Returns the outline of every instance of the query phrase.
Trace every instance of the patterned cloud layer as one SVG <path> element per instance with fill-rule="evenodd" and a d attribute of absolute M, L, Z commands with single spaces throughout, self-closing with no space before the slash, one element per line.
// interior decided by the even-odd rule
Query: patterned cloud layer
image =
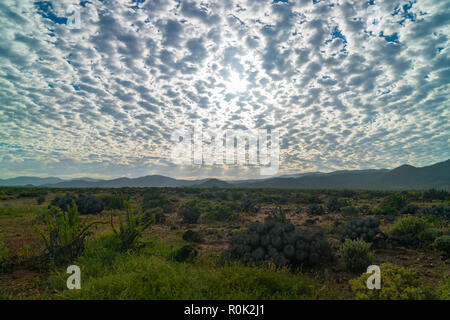
<path fill-rule="evenodd" d="M 280 133 L 280 174 L 321 170 L 393 167 L 405 163 L 422 166 L 450 158 L 449 97 L 450 64 L 448 47 L 450 2 L 425 0 L 409 1 L 265 1 L 259 0 L 177 1 L 169 0 L 107 1 L 54 1 L 2 0 L 0 4 L 0 176 L 39 175 L 110 177 L 156 174 L 187 178 L 194 177 L 243 178 L 257 177 L 260 169 L 247 166 L 182 166 L 171 163 L 171 135 L 174 130 L 190 128 L 197 120 L 212 130 L 241 129 L 278 129 Z M 72 4 L 80 10 L 80 29 L 69 29 L 67 23 L 67 7 Z"/>

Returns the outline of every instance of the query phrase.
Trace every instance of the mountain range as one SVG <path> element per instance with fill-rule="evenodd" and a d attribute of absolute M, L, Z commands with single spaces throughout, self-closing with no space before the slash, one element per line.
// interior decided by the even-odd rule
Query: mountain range
<path fill-rule="evenodd" d="M 55 188 L 110 188 L 133 187 L 186 187 L 209 188 L 213 187 L 220 188 L 268 188 L 333 189 L 399 190 L 416 189 L 427 189 L 431 188 L 442 189 L 450 189 L 450 160 L 423 167 L 416 167 L 409 165 L 405 165 L 392 169 L 344 170 L 327 173 L 317 172 L 287 175 L 261 179 L 225 181 L 217 179 L 181 180 L 159 175 L 152 175 L 136 178 L 129 178 L 125 177 L 108 180 L 85 178 L 80 178 L 69 180 L 65 180 L 55 177 L 42 178 L 38 177 L 19 177 L 8 179 L 0 179 L 0 186 L 33 186 Z"/>

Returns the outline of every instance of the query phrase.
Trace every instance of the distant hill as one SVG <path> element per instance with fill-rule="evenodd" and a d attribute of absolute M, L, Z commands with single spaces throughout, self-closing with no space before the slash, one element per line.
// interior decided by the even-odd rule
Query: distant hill
<path fill-rule="evenodd" d="M 432 188 L 445 189 L 450 189 L 450 160 L 429 166 L 418 168 L 408 165 L 404 165 L 391 170 L 367 170 L 345 171 L 337 171 L 329 173 L 309 175 L 297 178 L 285 178 L 279 177 L 267 179 L 260 183 L 257 182 L 245 183 L 240 184 L 241 187 L 249 187 L 256 188 L 260 187 L 277 188 L 300 188 L 323 189 L 370 189 L 389 190 L 424 189 Z"/>
<path fill-rule="evenodd" d="M 53 177 L 44 178 L 28 176 L 23 176 L 14 178 L 6 179 L 0 179 L 0 186 L 26 186 L 24 185 L 41 186 L 46 184 L 50 184 L 62 182 L 63 180 L 59 178 Z"/>
<path fill-rule="evenodd" d="M 199 188 L 214 188 L 212 187 L 219 188 L 233 188 L 234 186 L 234 185 L 224 181 L 217 179 L 208 179 L 208 180 L 201 183 L 192 185 L 192 187 Z"/>
<path fill-rule="evenodd" d="M 0 180 L 0 186 L 22 186 L 29 185 L 56 188 L 110 188 L 133 187 L 186 187 L 209 188 L 213 187 L 222 188 L 287 188 L 310 189 L 345 189 L 390 190 L 425 189 L 433 188 L 450 190 L 450 158 L 449 160 L 424 167 L 416 167 L 409 165 L 403 165 L 394 169 L 343 170 L 326 173 L 316 172 L 300 174 L 294 174 L 264 179 L 225 181 L 217 179 L 180 180 L 160 175 L 152 175 L 136 178 L 123 177 L 110 180 L 104 180 L 85 178 L 69 180 L 64 180 L 57 178 L 19 177 L 10 179 Z"/>

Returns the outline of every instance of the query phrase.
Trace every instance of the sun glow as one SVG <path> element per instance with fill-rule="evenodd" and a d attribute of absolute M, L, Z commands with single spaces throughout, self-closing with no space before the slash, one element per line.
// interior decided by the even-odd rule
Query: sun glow
<path fill-rule="evenodd" d="M 228 90 L 234 93 L 241 93 L 246 91 L 248 83 L 245 79 L 241 78 L 240 74 L 236 72 L 231 72 L 228 81 L 226 82 L 226 86 Z"/>

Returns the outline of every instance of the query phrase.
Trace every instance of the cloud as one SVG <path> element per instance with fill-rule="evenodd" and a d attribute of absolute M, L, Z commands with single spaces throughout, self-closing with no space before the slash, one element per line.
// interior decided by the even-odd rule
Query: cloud
<path fill-rule="evenodd" d="M 222 178 L 257 177 L 259 170 L 247 167 L 174 166 L 170 160 L 172 131 L 181 128 L 190 130 L 197 119 L 210 128 L 247 129 L 279 129 L 282 138 L 280 173 L 338 169 L 394 167 L 401 164 L 426 165 L 449 158 L 449 29 L 446 17 L 450 14 L 450 4 L 444 1 L 297 1 L 171 1 L 149 0 L 144 1 L 92 0 L 80 5 L 78 1 L 31 1 L 3 0 L 0 7 L 0 176 L 39 175 L 83 176 L 87 174 L 107 176 L 136 176 L 153 173 L 182 177 L 211 176 Z M 81 14 L 81 30 L 69 29 L 66 24 L 66 10 L 69 4 L 78 6 Z"/>

